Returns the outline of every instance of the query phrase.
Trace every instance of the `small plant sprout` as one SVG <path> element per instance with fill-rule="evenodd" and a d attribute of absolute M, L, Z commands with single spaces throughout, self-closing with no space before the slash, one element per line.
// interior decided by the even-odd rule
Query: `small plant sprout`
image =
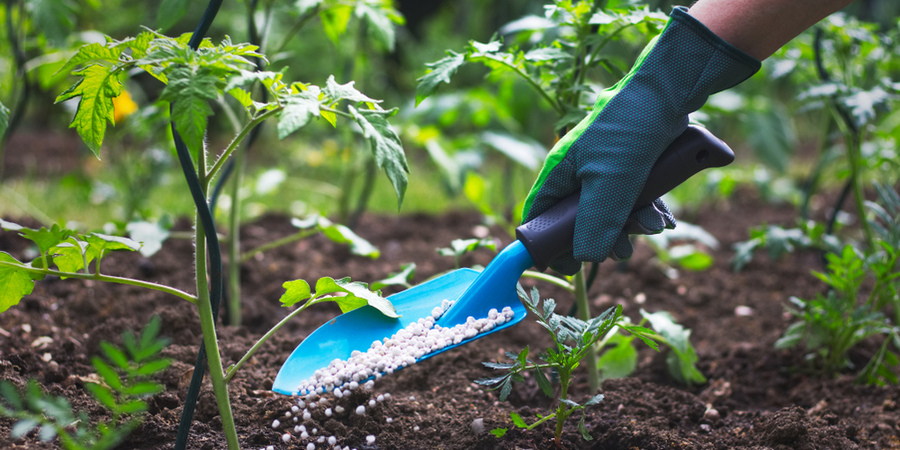
<path fill-rule="evenodd" d="M 507 353 L 512 363 L 482 363 L 492 369 L 503 370 L 508 373 L 497 377 L 475 380 L 479 384 L 500 389 L 500 401 L 506 400 L 511 392 L 513 382 L 524 381 L 523 373 L 531 372 L 544 395 L 553 398 L 554 394 L 550 379 L 544 371 L 550 370 L 560 384 L 558 404 L 554 412 L 542 417 L 530 426 L 515 412 L 509 413 L 515 426 L 530 430 L 551 419 L 556 419 L 555 442 L 559 448 L 564 422 L 574 413 L 581 410 L 582 416 L 578 428 L 585 440 L 592 440 L 585 425 L 584 409 L 603 400 L 603 394 L 594 395 L 583 404 L 576 403 L 569 398 L 568 392 L 575 370 L 589 353 L 594 352 L 594 345 L 608 334 L 616 332 L 616 326 L 637 336 L 654 349 L 658 349 L 657 344 L 648 337 L 653 335 L 652 330 L 630 324 L 622 318 L 622 307 L 618 305 L 587 321 L 553 313 L 556 304 L 553 299 L 545 299 L 541 308 L 539 292 L 535 287 L 529 295 L 519 284 L 518 294 L 528 310 L 538 318 L 537 322 L 548 331 L 555 345 L 540 355 L 541 363 L 528 359 L 529 351 L 528 346 L 518 354 Z M 506 430 L 498 429 L 493 434 L 501 436 Z"/>
<path fill-rule="evenodd" d="M 476 319 L 470 316 L 466 323 L 450 327 L 442 327 L 434 323 L 453 303 L 445 299 L 440 307 L 436 307 L 432 315 L 420 319 L 382 341 L 374 341 L 366 352 L 355 350 L 347 360 L 335 359 L 326 367 L 315 371 L 312 377 L 300 383 L 297 390 L 300 395 L 331 392 L 338 398 L 345 396 L 345 388 L 351 390 L 365 380 L 364 388 L 370 391 L 374 386 L 374 380 L 379 378 L 382 374 L 388 374 L 412 364 L 429 354 L 474 337 L 481 333 L 487 332 L 511 320 L 514 314 L 513 310 L 508 307 L 502 311 L 490 310 L 487 318 Z"/>

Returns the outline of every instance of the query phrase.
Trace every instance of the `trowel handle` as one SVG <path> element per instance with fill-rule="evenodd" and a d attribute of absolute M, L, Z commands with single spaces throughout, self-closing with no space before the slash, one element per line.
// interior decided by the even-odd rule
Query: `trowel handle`
<path fill-rule="evenodd" d="M 649 204 L 703 169 L 726 166 L 734 160 L 734 153 L 726 144 L 704 128 L 691 125 L 665 149 L 652 168 L 645 185 L 635 204 L 633 212 Z M 516 233 L 518 240 L 522 242 L 532 257 L 535 267 L 540 270 L 546 269 L 551 262 L 559 257 L 572 251 L 576 216 L 580 194 L 580 190 L 568 196 L 537 217 L 517 228 Z M 631 229 L 627 223 L 625 229 Z"/>

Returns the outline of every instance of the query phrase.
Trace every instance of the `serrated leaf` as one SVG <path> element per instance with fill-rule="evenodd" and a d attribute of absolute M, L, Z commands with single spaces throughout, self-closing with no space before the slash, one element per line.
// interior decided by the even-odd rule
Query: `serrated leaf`
<path fill-rule="evenodd" d="M 511 419 L 514 424 L 515 425 L 520 428 L 528 428 L 528 426 L 519 414 L 511 410 L 510 415 Z"/>
<path fill-rule="evenodd" d="M 512 386 L 512 377 L 508 377 L 502 384 L 500 388 L 500 392 L 499 401 L 505 401 L 508 397 L 511 392 Z"/>
<path fill-rule="evenodd" d="M 98 233 L 92 233 L 85 238 L 89 244 L 100 252 L 101 255 L 109 251 L 122 250 L 136 251 L 140 249 L 141 244 L 129 238 L 125 237 L 115 236 Z"/>
<path fill-rule="evenodd" d="M 106 341 L 102 341 L 100 345 L 103 352 L 107 357 L 111 361 L 123 370 L 129 369 L 129 362 L 127 357 L 123 351 L 110 343 Z"/>
<path fill-rule="evenodd" d="M 116 399 L 112 391 L 107 387 L 96 383 L 92 383 L 85 383 L 85 387 L 98 402 L 110 410 L 115 410 L 116 404 Z"/>
<path fill-rule="evenodd" d="M 335 301 L 344 313 L 348 312 L 365 305 L 373 306 L 386 316 L 394 318 L 399 317 L 389 300 L 381 296 L 379 292 L 371 292 L 365 283 L 350 281 L 349 277 L 338 280 L 328 277 L 317 279 L 315 296 L 313 301 L 317 303 L 323 301 Z M 331 295 L 333 294 L 347 294 L 345 295 Z"/>
<path fill-rule="evenodd" d="M 161 0 L 157 13 L 157 27 L 164 31 L 170 28 L 178 22 L 185 14 L 190 3 L 190 0 Z"/>
<path fill-rule="evenodd" d="M 402 203 L 408 182 L 407 177 L 409 169 L 400 138 L 390 125 L 387 119 L 397 113 L 396 108 L 387 111 L 362 109 L 358 110 L 351 105 L 349 109 L 354 119 L 362 130 L 364 137 L 369 140 L 377 166 L 383 169 L 394 188 L 398 201 L 398 208 Z"/>
<path fill-rule="evenodd" d="M 465 55 L 449 51 L 447 51 L 448 56 L 433 63 L 425 64 L 430 69 L 425 75 L 417 79 L 416 98 L 416 107 L 425 99 L 433 94 L 441 83 L 450 83 L 451 78 L 465 62 Z"/>
<path fill-rule="evenodd" d="M 133 400 L 122 404 L 117 407 L 117 411 L 122 414 L 134 414 L 143 412 L 147 410 L 148 406 L 146 402 L 139 400 Z"/>
<path fill-rule="evenodd" d="M 107 385 L 117 390 L 121 390 L 123 386 L 120 376 L 112 367 L 98 357 L 94 357 L 92 360 L 92 364 L 97 372 Z"/>
<path fill-rule="evenodd" d="M 391 273 L 389 277 L 371 283 L 370 288 L 373 290 L 379 290 L 384 288 L 384 287 L 397 285 L 406 287 L 410 287 L 415 273 L 416 267 L 415 263 L 402 264 L 400 272 L 395 273 Z"/>
<path fill-rule="evenodd" d="M 368 32 L 383 48 L 390 52 L 394 51 L 395 39 L 394 24 L 387 12 L 384 8 L 374 8 L 365 4 L 359 4 L 357 7 L 357 15 L 361 17 L 368 26 Z"/>
<path fill-rule="evenodd" d="M 330 240 L 338 244 L 349 245 L 352 254 L 369 257 L 376 260 L 380 255 L 380 251 L 368 241 L 356 234 L 346 226 L 339 224 L 335 224 L 326 218 L 319 216 L 317 220 L 317 228 Z"/>
<path fill-rule="evenodd" d="M 310 285 L 305 280 L 299 279 L 298 280 L 290 281 L 283 283 L 283 286 L 286 290 L 279 300 L 284 307 L 290 307 L 311 297 Z"/>
<path fill-rule="evenodd" d="M 96 253 L 92 251 L 88 251 L 89 243 L 79 240 L 74 242 L 64 242 L 50 249 L 49 253 L 53 255 L 53 263 L 58 267 L 60 271 L 73 273 L 83 270 L 85 265 L 85 259 L 88 264 L 95 258 Z"/>
<path fill-rule="evenodd" d="M 207 126 L 207 117 L 214 114 L 209 102 L 216 99 L 218 95 L 216 85 L 219 79 L 206 68 L 195 68 L 181 66 L 170 69 L 166 72 L 168 83 L 160 95 L 161 100 L 169 102 L 172 108 L 171 115 L 177 131 L 182 137 L 188 148 L 194 155 L 203 150 L 203 141 Z"/>
<path fill-rule="evenodd" d="M 585 424 L 585 414 L 582 414 L 582 416 L 580 420 L 578 425 L 578 429 L 581 434 L 583 439 L 587 441 L 589 441 L 593 440 L 593 438 L 588 431 Z"/>
<path fill-rule="evenodd" d="M 129 234 L 130 238 L 140 244 L 140 252 L 142 256 L 149 257 L 153 255 L 161 249 L 163 243 L 170 237 L 170 232 L 159 223 L 155 223 L 144 221 L 130 222 L 126 226 L 126 230 Z"/>
<path fill-rule="evenodd" d="M 0 137 L 5 136 L 9 123 L 9 118 L 10 110 L 0 101 Z"/>
<path fill-rule="evenodd" d="M 44 424 L 40 429 L 38 435 L 40 440 L 45 441 L 43 442 L 48 442 L 55 438 L 58 435 L 54 426 L 49 424 Z"/>
<path fill-rule="evenodd" d="M 292 133 L 306 125 L 313 116 L 319 116 L 321 113 L 319 99 L 307 92 L 302 92 L 298 94 L 285 98 L 284 108 L 278 115 L 277 129 L 279 139 L 283 139 Z"/>
<path fill-rule="evenodd" d="M 76 97 L 81 97 L 74 117 L 69 127 L 75 128 L 86 144 L 98 158 L 107 127 L 107 122 L 115 125 L 113 99 L 121 94 L 122 85 L 116 74 L 111 73 L 111 68 L 103 65 L 93 64 L 72 73 L 82 77 L 77 83 L 56 98 L 56 103 Z"/>
<path fill-rule="evenodd" d="M 653 329 L 663 337 L 673 352 L 667 355 L 667 363 L 670 373 L 679 381 L 686 384 L 698 384 L 706 381 L 705 377 L 697 369 L 695 365 L 698 359 L 694 349 L 689 340 L 691 331 L 676 323 L 669 313 L 662 311 L 650 314 L 641 309 L 642 316 L 649 321 Z"/>
<path fill-rule="evenodd" d="M 43 33 L 54 47 L 63 47 L 67 38 L 74 28 L 76 15 L 76 5 L 70 0 L 30 0 L 25 3 L 26 8 L 35 21 L 35 29 Z"/>
<path fill-rule="evenodd" d="M 161 359 L 159 360 L 149 361 L 133 371 L 133 375 L 140 376 L 149 376 L 162 371 L 169 367 L 171 365 L 172 361 L 168 359 Z"/>
<path fill-rule="evenodd" d="M 632 374 L 637 367 L 638 355 L 637 351 L 632 343 L 633 338 L 627 337 L 620 334 L 615 334 L 610 338 L 609 343 L 615 345 L 611 348 L 605 349 L 598 359 L 598 365 L 602 379 L 610 379 L 626 377 Z"/>
<path fill-rule="evenodd" d="M 559 61 L 571 59 L 573 58 L 573 56 L 559 48 L 555 47 L 541 47 L 539 48 L 533 49 L 525 53 L 524 58 L 529 61 L 535 62 L 550 61 Z"/>
<path fill-rule="evenodd" d="M 326 9 L 320 13 L 320 17 L 325 34 L 330 40 L 336 44 L 340 43 L 340 37 L 347 29 L 349 21 L 353 13 L 353 7 L 346 5 L 337 5 Z"/>
<path fill-rule="evenodd" d="M 20 439 L 26 435 L 39 425 L 38 421 L 34 419 L 29 418 L 27 419 L 23 419 L 15 423 L 12 428 L 10 432 L 10 436 L 14 439 Z"/>
<path fill-rule="evenodd" d="M 30 295 L 34 287 L 34 282 L 32 277 L 28 272 L 4 266 L 0 266 L 0 313 L 18 304 L 25 295 Z M 7 262 L 21 265 L 22 263 L 17 260 L 6 252 L 0 252 L 0 262 Z"/>
<path fill-rule="evenodd" d="M 0 380 L 0 394 L 13 409 L 18 410 L 23 409 L 24 405 L 18 389 L 10 382 L 6 380 Z"/>
<path fill-rule="evenodd" d="M 354 87 L 355 82 L 351 81 L 342 85 L 336 82 L 333 75 L 330 75 L 326 82 L 325 86 L 322 90 L 323 94 L 330 100 L 334 102 L 341 100 L 345 100 L 356 103 L 380 103 L 381 100 L 373 99 L 365 95 Z"/>
<path fill-rule="evenodd" d="M 534 372 L 537 383 L 544 394 L 549 397 L 552 397 L 552 387 L 549 380 L 540 368 L 535 367 Z"/>
<path fill-rule="evenodd" d="M 576 408 L 580 406 L 579 404 L 569 399 L 566 399 L 560 398 L 559 401 L 573 408 Z"/>
<path fill-rule="evenodd" d="M 0 229 L 2 229 L 8 231 L 18 231 L 24 228 L 24 227 L 15 223 L 7 221 L 0 219 Z"/>
<path fill-rule="evenodd" d="M 155 394 L 163 391 L 163 386 L 154 382 L 137 382 L 124 388 L 121 393 L 127 396 L 141 396 Z"/>
<path fill-rule="evenodd" d="M 490 433 L 495 436 L 499 438 L 502 438 L 507 433 L 508 429 L 506 428 L 498 428 L 490 430 Z"/>
<path fill-rule="evenodd" d="M 592 406 L 599 403 L 599 402 L 603 401 L 605 395 L 601 394 L 596 394 L 583 405 L 586 406 Z"/>

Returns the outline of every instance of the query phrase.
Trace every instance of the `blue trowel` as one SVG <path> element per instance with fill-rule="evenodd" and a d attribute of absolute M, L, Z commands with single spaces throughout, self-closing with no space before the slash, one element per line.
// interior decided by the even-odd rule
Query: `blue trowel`
<path fill-rule="evenodd" d="M 511 307 L 515 315 L 511 320 L 475 337 L 420 357 L 416 362 L 432 357 L 447 350 L 512 326 L 525 318 L 526 310 L 516 295 L 516 285 L 523 272 L 533 267 L 544 271 L 551 262 L 572 249 L 578 200 L 577 191 L 538 217 L 517 228 L 517 240 L 506 247 L 480 272 L 466 268 L 455 270 L 388 297 L 400 318 L 388 318 L 372 306 L 365 306 L 343 314 L 325 323 L 303 340 L 283 364 L 273 384 L 273 391 L 290 395 L 297 394 L 301 382 L 311 377 L 317 369 L 325 368 L 335 359 L 348 359 L 355 350 L 365 352 L 375 341 L 390 337 L 408 325 L 432 314 L 433 308 L 441 306 L 444 300 L 453 301 L 452 307 L 441 316 L 436 325 L 450 327 L 465 323 L 469 316 L 477 318 L 487 317 L 489 310 Z M 660 156 L 651 171 L 644 189 L 635 204 L 635 209 L 645 206 L 703 169 L 724 166 L 734 161 L 734 154 L 726 144 L 703 128 L 690 126 Z"/>

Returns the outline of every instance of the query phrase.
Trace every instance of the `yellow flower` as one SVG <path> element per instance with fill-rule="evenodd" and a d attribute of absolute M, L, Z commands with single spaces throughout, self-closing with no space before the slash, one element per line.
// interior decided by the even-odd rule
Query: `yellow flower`
<path fill-rule="evenodd" d="M 121 120 L 137 111 L 138 106 L 132 99 L 128 91 L 123 89 L 120 95 L 114 98 L 113 97 L 114 115 L 115 123 L 119 123 Z"/>

